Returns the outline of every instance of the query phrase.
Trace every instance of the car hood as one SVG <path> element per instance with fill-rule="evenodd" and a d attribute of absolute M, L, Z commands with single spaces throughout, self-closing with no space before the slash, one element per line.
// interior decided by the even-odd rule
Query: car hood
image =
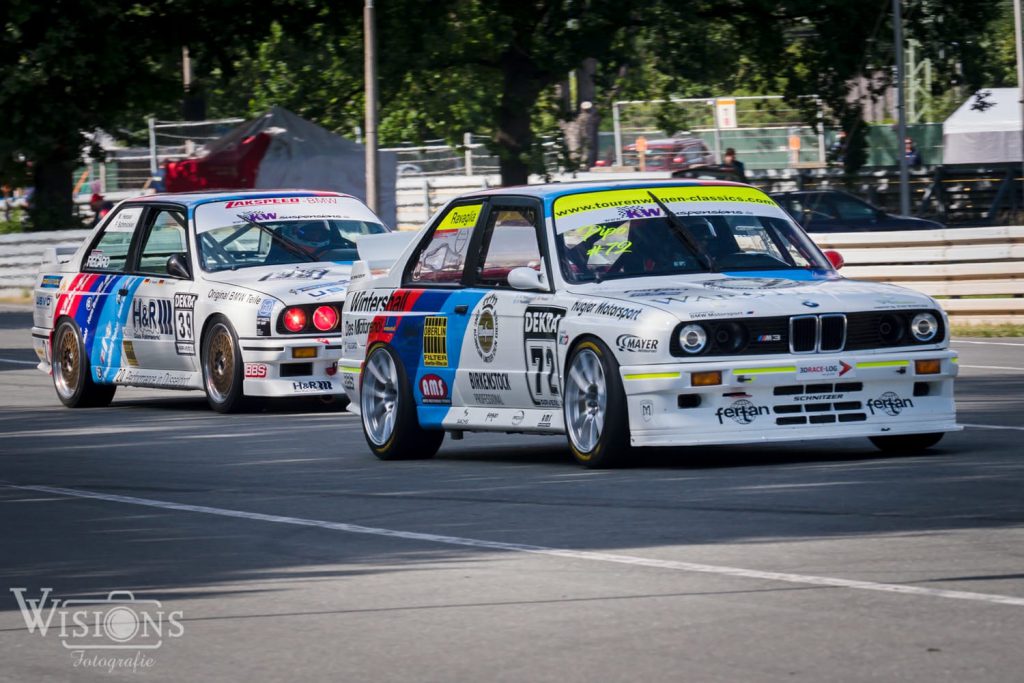
<path fill-rule="evenodd" d="M 764 317 L 816 313 L 927 308 L 938 308 L 937 304 L 926 295 L 894 285 L 845 279 L 832 273 L 800 271 L 767 271 L 758 273 L 706 274 L 682 276 L 637 278 L 574 286 L 567 289 L 574 294 L 622 300 L 653 307 L 671 313 L 683 321 L 753 316 Z"/>
<path fill-rule="evenodd" d="M 317 262 L 291 265 L 276 265 L 253 267 L 209 273 L 205 279 L 211 286 L 220 285 L 245 288 L 282 301 L 287 304 L 300 303 L 310 303 L 321 300 L 342 301 L 350 280 L 351 264 L 335 262 Z"/>

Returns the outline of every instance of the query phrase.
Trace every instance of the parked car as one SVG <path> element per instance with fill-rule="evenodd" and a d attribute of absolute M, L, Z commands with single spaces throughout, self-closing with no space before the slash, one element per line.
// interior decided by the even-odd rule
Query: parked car
<path fill-rule="evenodd" d="M 37 280 L 32 335 L 41 370 L 51 374 L 58 398 L 68 407 L 108 405 L 119 385 L 205 390 L 210 405 L 219 412 L 234 411 L 249 397 L 337 396 L 345 394 L 334 373 L 341 354 L 341 308 L 359 241 L 389 231 L 361 201 L 347 195 L 325 192 L 283 191 L 231 192 L 152 195 L 119 203 L 69 260 L 44 262 Z"/>
<path fill-rule="evenodd" d="M 360 413 L 368 447 L 381 459 L 432 457 L 448 432 L 491 431 L 566 435 L 571 453 L 586 467 L 605 467 L 627 461 L 632 447 L 757 443 L 776 441 L 868 437 L 882 450 L 904 452 L 925 449 L 957 427 L 953 397 L 956 353 L 948 349 L 948 322 L 937 301 L 923 294 L 887 284 L 846 280 L 835 271 L 842 260 L 836 252 L 824 254 L 776 204 L 758 189 L 733 183 L 672 180 L 536 185 L 475 192 L 452 201 L 421 231 L 386 275 L 369 279 L 364 263 L 356 262 L 344 308 L 344 351 L 339 366 L 352 411 Z"/>
<path fill-rule="evenodd" d="M 701 138 L 689 136 L 648 140 L 645 156 L 645 169 L 649 171 L 673 171 L 690 169 L 713 163 L 714 157 Z M 639 166 L 639 158 L 635 143 L 623 147 L 623 163 L 628 166 Z M 614 162 L 614 158 L 597 161 L 597 166 L 611 166 Z"/>
<path fill-rule="evenodd" d="M 836 190 L 815 190 L 772 193 L 768 195 L 782 206 L 807 232 L 838 232 L 924 230 L 946 228 L 944 224 L 931 220 L 890 214 L 851 194 Z"/>

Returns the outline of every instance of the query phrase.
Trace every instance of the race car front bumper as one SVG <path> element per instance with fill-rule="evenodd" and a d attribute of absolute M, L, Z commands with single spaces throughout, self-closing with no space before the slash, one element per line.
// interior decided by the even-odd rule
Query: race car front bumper
<path fill-rule="evenodd" d="M 244 364 L 244 376 L 243 391 L 246 396 L 275 397 L 343 395 L 345 392 L 338 373 L 338 362 L 342 354 L 342 341 L 341 337 L 299 338 L 265 338 L 241 339 L 239 344 Z"/>
<path fill-rule="evenodd" d="M 947 350 L 790 356 L 768 359 L 623 366 L 619 367 L 627 399 L 632 444 L 636 446 L 675 446 L 709 444 L 732 444 L 947 432 L 962 429 L 956 424 L 953 385 L 957 372 L 956 352 Z M 696 385 L 704 372 L 704 381 L 715 381 L 714 372 L 720 373 L 720 384 Z M 938 361 L 929 368 L 916 361 Z"/>

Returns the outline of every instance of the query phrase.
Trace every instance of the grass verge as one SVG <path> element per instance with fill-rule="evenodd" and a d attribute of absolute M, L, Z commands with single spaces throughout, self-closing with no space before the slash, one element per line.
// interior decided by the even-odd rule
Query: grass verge
<path fill-rule="evenodd" d="M 1024 337 L 1024 324 L 1020 324 L 1004 323 L 1005 324 L 985 325 L 951 325 L 951 334 L 954 336 L 969 337 Z"/>

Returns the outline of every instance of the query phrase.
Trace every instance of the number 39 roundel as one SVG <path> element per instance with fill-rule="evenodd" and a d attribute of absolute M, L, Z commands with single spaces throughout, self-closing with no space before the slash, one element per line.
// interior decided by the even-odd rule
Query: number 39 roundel
<path fill-rule="evenodd" d="M 524 348 L 527 373 L 527 381 L 532 401 L 536 406 L 557 407 L 561 405 L 561 401 L 556 359 L 557 339 L 559 321 L 566 315 L 566 308 L 547 306 L 527 306 L 524 316 Z"/>

